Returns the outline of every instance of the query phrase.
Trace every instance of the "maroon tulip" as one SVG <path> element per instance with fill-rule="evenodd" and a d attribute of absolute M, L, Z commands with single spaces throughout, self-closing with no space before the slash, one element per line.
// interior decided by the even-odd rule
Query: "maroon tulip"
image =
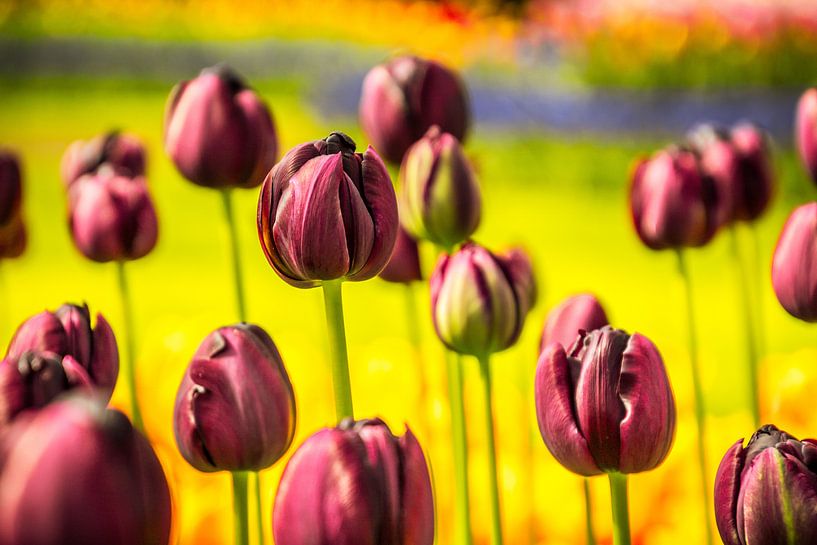
<path fill-rule="evenodd" d="M 812 179 L 817 182 L 817 88 L 810 88 L 801 97 L 798 103 L 795 122 L 795 138 L 798 151 L 801 159 Z"/>
<path fill-rule="evenodd" d="M 467 94 L 460 78 L 451 70 L 435 62 L 411 56 L 401 56 L 373 68 L 364 79 L 359 109 L 360 123 L 370 140 L 381 155 L 394 164 L 399 164 L 409 147 L 422 136 L 432 125 L 438 125 L 443 131 L 453 134 L 458 140 L 463 141 L 470 123 L 470 114 Z"/>
<path fill-rule="evenodd" d="M 61 175 L 66 187 L 70 185 L 85 174 L 93 174 L 103 165 L 107 165 L 119 175 L 132 178 L 145 175 L 146 153 L 143 143 L 135 136 L 111 131 L 86 141 L 75 141 L 67 149 L 63 156 L 61 163 Z"/>
<path fill-rule="evenodd" d="M 346 135 L 335 132 L 325 139 L 303 144 L 290 150 L 268 175 L 261 190 L 258 207 L 258 232 L 262 247 L 269 262 L 280 277 L 293 286 L 307 288 L 318 286 L 321 282 L 340 279 L 359 281 L 374 277 L 384 268 L 391 255 L 397 235 L 398 221 L 396 197 L 386 168 L 371 146 L 363 154 L 355 153 L 355 143 Z"/>
<path fill-rule="evenodd" d="M 641 161 L 635 169 L 630 195 L 631 212 L 637 234 L 645 245 L 654 250 L 673 248 L 702 246 L 711 240 L 719 226 L 718 221 L 719 210 L 716 190 L 711 179 L 702 175 L 694 153 L 677 147 L 671 147 L 657 153 L 650 159 Z"/>
<path fill-rule="evenodd" d="M 15 154 L 9 151 L 4 150 L 0 150 L 0 233 L 16 220 L 20 214 L 20 208 L 22 196 L 22 181 L 19 161 Z"/>
<path fill-rule="evenodd" d="M 418 244 L 402 227 L 399 227 L 396 240 L 392 254 L 385 268 L 380 272 L 379 276 L 388 282 L 409 284 L 409 283 L 422 280 L 422 273 L 420 263 Z"/>
<path fill-rule="evenodd" d="M 774 192 L 774 175 L 772 166 L 771 153 L 767 135 L 761 129 L 750 123 L 742 123 L 733 127 L 730 133 L 731 142 L 738 154 L 738 186 L 735 193 L 734 206 L 734 220 L 753 221 L 762 215 L 768 207 Z"/>
<path fill-rule="evenodd" d="M 115 174 L 111 169 L 100 169 L 96 174 L 84 176 L 72 184 L 69 190 L 70 227 L 74 243 L 84 256 L 96 262 L 135 260 L 145 256 L 154 248 L 158 237 L 158 229 L 156 213 L 144 178 L 128 178 Z"/>
<path fill-rule="evenodd" d="M 808 439 L 800 441 L 771 425 L 762 426 L 754 435 L 744 449 L 742 438 L 728 450 L 721 462 L 715 480 L 715 512 L 718 529 L 725 545 L 764 545 L 817 544 L 817 441 Z"/>
<path fill-rule="evenodd" d="M 718 197 L 715 222 L 719 225 L 725 225 L 733 221 L 739 183 L 740 170 L 738 153 L 730 140 L 729 133 L 721 127 L 706 123 L 694 127 L 687 135 L 688 141 L 699 157 L 699 166 L 701 174 L 713 183 Z"/>
<path fill-rule="evenodd" d="M 166 545 L 170 539 L 171 507 L 168 485 L 160 464 L 148 441 L 132 427 L 126 416 L 116 410 L 108 410 L 92 400 L 76 398 L 53 403 L 28 419 L 21 419 L 13 425 L 10 442 L 3 447 L 3 470 L 0 474 L 0 545 Z"/>
<path fill-rule="evenodd" d="M 525 316 L 536 304 L 538 297 L 538 291 L 532 262 L 530 257 L 524 249 L 518 247 L 514 247 L 507 250 L 498 256 L 514 286 L 519 299 L 522 315 Z"/>
<path fill-rule="evenodd" d="M 802 205 L 792 212 L 782 230 L 775 249 L 772 265 L 772 283 L 779 302 L 791 315 L 808 322 L 817 322 L 817 202 Z"/>
<path fill-rule="evenodd" d="M 16 362 L 27 352 L 50 352 L 64 359 L 62 363 L 71 384 L 83 385 L 89 382 L 97 388 L 106 401 L 111 397 L 118 375 L 119 363 L 118 351 L 115 336 L 110 326 L 101 314 L 96 315 L 96 325 L 92 330 L 89 310 L 87 305 L 81 306 L 66 304 L 53 313 L 46 311 L 31 317 L 19 326 L 10 343 L 5 358 Z"/>
<path fill-rule="evenodd" d="M 540 432 L 549 451 L 564 467 L 580 475 L 591 476 L 606 472 L 633 473 L 650 470 L 658 466 L 670 452 L 675 430 L 675 403 L 662 359 L 657 349 L 649 339 L 637 333 L 631 336 L 622 331 L 606 326 L 591 332 L 582 332 L 568 354 L 560 343 L 550 343 L 540 356 L 535 381 L 536 409 Z"/>
<path fill-rule="evenodd" d="M 0 362 L 0 431 L 16 417 L 25 410 L 42 408 L 59 395 L 70 388 L 68 378 L 62 364 L 62 357 L 52 353 L 45 352 L 41 353 L 26 352 L 18 358 L 6 358 Z"/>
<path fill-rule="evenodd" d="M 278 151 L 277 135 L 271 115 L 267 107 L 236 73 L 223 64 L 203 70 L 197 78 L 177 84 L 169 97 L 165 119 L 165 149 L 183 176 L 195 184 L 211 188 L 252 187 L 259 185 L 275 162 Z"/>
<path fill-rule="evenodd" d="M 184 458 L 195 468 L 203 472 L 224 471 L 258 471 L 273 465 L 288 449 L 294 436 L 296 411 L 293 390 L 282 360 L 273 341 L 263 329 L 255 325 L 241 324 L 221 328 L 210 334 L 201 344 L 187 370 L 177 393 L 174 426 L 177 444 Z"/>
<path fill-rule="evenodd" d="M 395 437 L 380 419 L 355 422 L 347 419 L 336 428 L 325 428 L 314 434 L 301 445 L 287 464 L 278 489 L 273 512 L 274 540 L 279 545 L 432 545 L 434 538 L 434 512 L 432 488 L 425 458 L 420 444 L 408 428 L 402 437 Z"/>
<path fill-rule="evenodd" d="M 568 352 L 579 337 L 579 331 L 587 332 L 599 329 L 610 323 L 601 304 L 593 294 L 579 294 L 567 298 L 549 313 L 542 334 L 540 345 L 540 354 L 549 345 L 553 343 L 560 343 Z"/>

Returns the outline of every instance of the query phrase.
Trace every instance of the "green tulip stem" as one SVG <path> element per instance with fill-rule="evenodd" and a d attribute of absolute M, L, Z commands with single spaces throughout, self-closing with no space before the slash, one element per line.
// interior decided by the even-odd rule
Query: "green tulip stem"
<path fill-rule="evenodd" d="M 248 484 L 247 486 L 248 473 L 244 472 L 232 472 L 233 496 L 234 529 L 235 545 L 250 545 L 249 532 L 248 509 Z"/>
<path fill-rule="evenodd" d="M 239 238 L 237 232 L 232 203 L 232 189 L 225 189 L 221 191 L 225 218 L 228 231 L 234 280 L 235 294 L 239 321 L 246 322 L 246 310 L 242 270 L 240 255 Z"/>
<path fill-rule="evenodd" d="M 683 281 L 687 309 L 689 354 L 691 369 L 694 398 L 695 415 L 697 427 L 697 453 L 700 477 L 702 504 L 706 525 L 705 532 L 707 545 L 713 545 L 711 530 L 713 525 L 707 475 L 707 465 L 705 443 L 706 432 L 704 399 L 699 367 L 696 330 L 695 326 L 692 284 L 683 249 L 678 249 L 677 252 L 679 273 Z"/>
<path fill-rule="evenodd" d="M 756 224 L 753 223 L 748 226 L 751 239 L 752 251 L 752 255 L 750 260 L 752 273 L 751 277 L 755 315 L 756 335 L 756 341 L 758 361 L 762 360 L 766 350 L 765 343 L 765 324 L 763 299 L 762 295 L 765 287 L 768 273 L 764 255 L 761 250 L 761 245 Z"/>
<path fill-rule="evenodd" d="M 629 521 L 628 496 L 628 478 L 626 474 L 616 473 L 608 473 L 610 485 L 613 528 L 613 545 L 630 545 L 631 541 Z"/>
<path fill-rule="evenodd" d="M 265 541 L 264 528 L 264 521 L 262 505 L 262 497 L 261 474 L 259 470 L 254 473 L 254 480 L 255 490 L 254 490 L 256 518 L 256 530 L 258 538 L 257 545 L 264 545 Z"/>
<path fill-rule="evenodd" d="M 449 396 L 451 419 L 451 427 L 454 464 L 455 490 L 455 515 L 456 519 L 454 544 L 471 545 L 473 541 L 470 522 L 470 509 L 467 442 L 463 388 L 463 378 L 461 356 L 446 350 L 448 376 Z"/>
<path fill-rule="evenodd" d="M 415 282 L 403 285 L 405 299 L 406 323 L 408 339 L 414 353 L 414 364 L 416 369 L 419 387 L 419 401 L 421 409 L 419 420 L 425 439 L 430 432 L 430 425 L 428 417 L 428 384 L 422 351 L 422 340 Z"/>
<path fill-rule="evenodd" d="M 588 478 L 583 478 L 583 486 L 585 505 L 585 518 L 586 540 L 586 545 L 596 545 L 596 542 L 593 525 L 592 508 L 592 497 Z"/>
<path fill-rule="evenodd" d="M 323 282 L 323 288 L 327 326 L 328 331 L 330 348 L 332 353 L 332 370 L 334 394 L 336 411 L 336 418 L 339 423 L 347 418 L 354 418 L 350 376 L 348 362 L 342 299 L 342 284 L 340 280 Z"/>
<path fill-rule="evenodd" d="M 747 372 L 749 383 L 750 407 L 755 430 L 761 426 L 758 373 L 758 355 L 756 350 L 755 329 L 755 324 L 751 292 L 745 264 L 741 253 L 736 224 L 730 228 L 732 254 L 737 272 L 741 303 L 740 311 L 743 316 L 745 333 L 747 362 Z"/>
<path fill-rule="evenodd" d="M 124 356 L 121 367 L 128 386 L 130 397 L 131 418 L 135 428 L 144 432 L 144 425 L 138 399 L 136 373 L 135 340 L 132 311 L 132 306 L 124 260 L 117 262 L 118 283 L 123 320 L 125 343 Z"/>
<path fill-rule="evenodd" d="M 483 389 L 484 405 L 484 423 L 488 449 L 489 489 L 489 500 L 492 517 L 491 526 L 491 544 L 496 545 L 502 545 L 503 541 L 502 534 L 502 524 L 497 465 L 496 444 L 493 417 L 492 384 L 489 355 L 479 358 Z"/>

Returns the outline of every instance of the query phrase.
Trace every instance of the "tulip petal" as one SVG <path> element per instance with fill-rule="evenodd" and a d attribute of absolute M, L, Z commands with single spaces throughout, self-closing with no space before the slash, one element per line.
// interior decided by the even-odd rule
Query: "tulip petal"
<path fill-rule="evenodd" d="M 72 387 L 83 389 L 90 392 L 94 389 L 95 385 L 85 368 L 75 359 L 71 355 L 66 355 L 62 360 L 62 365 L 69 385 Z"/>
<path fill-rule="evenodd" d="M 714 493 L 715 515 L 717 526 L 724 545 L 743 545 L 739 537 L 736 514 L 741 482 L 741 474 L 743 469 L 744 459 L 743 439 L 736 442 L 727 452 L 721 461 L 715 478 Z"/>
<path fill-rule="evenodd" d="M 542 335 L 540 350 L 544 350 L 546 346 L 554 342 L 559 342 L 567 351 L 572 346 L 578 336 L 580 329 L 589 332 L 607 325 L 609 321 L 605 312 L 599 301 L 591 294 L 578 294 L 567 299 L 549 313 Z"/>
<path fill-rule="evenodd" d="M 88 365 L 88 370 L 95 384 L 101 391 L 106 401 L 110 399 L 117 381 L 119 369 L 119 356 L 117 342 L 112 328 L 104 317 L 99 312 L 96 316 L 96 326 L 93 331 L 93 356 Z"/>
<path fill-rule="evenodd" d="M 271 115 L 267 107 L 252 90 L 246 89 L 235 95 L 236 106 L 242 111 L 247 123 L 248 134 L 247 139 L 247 148 L 243 152 L 254 159 L 250 163 L 253 167 L 251 172 L 247 174 L 246 181 L 240 186 L 246 188 L 255 187 L 261 183 L 266 175 L 275 164 L 278 152 L 278 145 L 276 133 Z"/>
<path fill-rule="evenodd" d="M 17 359 L 26 351 L 42 352 L 51 352 L 62 355 L 67 353 L 68 347 L 68 340 L 61 322 L 56 316 L 46 311 L 27 319 L 16 331 L 7 349 L 6 358 Z"/>
<path fill-rule="evenodd" d="M 339 202 L 343 226 L 345 233 L 347 250 L 349 257 L 349 265 L 348 272 L 350 279 L 357 279 L 356 275 L 366 263 L 370 256 L 375 242 L 375 227 L 362 195 L 348 175 L 344 173 L 343 178 L 339 185 Z"/>
<path fill-rule="evenodd" d="M 68 342 L 65 354 L 71 354 L 77 361 L 86 366 L 90 363 L 92 350 L 92 339 L 90 321 L 90 316 L 87 304 L 81 307 L 77 305 L 66 304 L 57 309 L 55 316 L 59 319 L 63 326 Z"/>
<path fill-rule="evenodd" d="M 817 203 L 809 203 L 799 207 L 792 212 L 782 230 L 775 249 L 772 265 L 772 283 L 777 298 L 786 311 L 799 319 L 810 322 L 817 321 Z"/>
<path fill-rule="evenodd" d="M 384 511 L 386 516 L 382 526 L 380 543 L 399 543 L 400 520 L 401 514 L 401 496 L 403 481 L 402 451 L 397 440 L 386 425 L 380 420 L 358 422 L 355 426 L 365 446 L 368 460 L 376 480 L 385 494 L 385 499 Z"/>
<path fill-rule="evenodd" d="M 401 529 L 402 545 L 432 545 L 434 538 L 434 500 L 430 477 L 425 457 L 421 446 L 410 429 L 406 427 L 405 434 L 398 439 L 402 453 L 402 492 Z"/>
<path fill-rule="evenodd" d="M 781 453 L 776 448 L 767 448 L 758 454 L 743 471 L 742 484 L 737 503 L 737 528 L 742 543 L 747 544 L 751 543 L 790 545 L 797 543 L 810 543 L 806 541 L 795 541 L 795 529 L 792 522 L 791 500 L 784 472 L 785 461 Z"/>

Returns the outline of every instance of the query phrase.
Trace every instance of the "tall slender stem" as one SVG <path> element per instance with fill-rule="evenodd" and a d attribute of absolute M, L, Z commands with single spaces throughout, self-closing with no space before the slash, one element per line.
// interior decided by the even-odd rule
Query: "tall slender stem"
<path fill-rule="evenodd" d="M 712 524 L 711 503 L 709 499 L 709 488 L 707 476 L 707 465 L 705 445 L 706 430 L 705 423 L 705 408 L 699 368 L 696 330 L 695 326 L 692 282 L 682 249 L 678 249 L 677 252 L 679 272 L 684 284 L 687 310 L 689 354 L 691 369 L 697 430 L 697 453 L 700 477 L 701 491 L 703 501 L 702 506 L 704 512 L 706 543 L 712 545 L 713 541 L 711 532 Z"/>
<path fill-rule="evenodd" d="M 235 541 L 235 545 L 249 545 L 249 533 L 248 510 L 248 487 L 247 482 L 248 474 L 245 472 L 232 472 L 233 494 L 234 532 Z"/>
<path fill-rule="evenodd" d="M 117 265 L 118 281 L 124 326 L 125 352 L 121 367 L 129 388 L 131 415 L 134 427 L 144 432 L 144 425 L 138 400 L 136 374 L 135 339 L 132 315 L 132 307 L 128 282 L 124 261 L 118 261 Z"/>
<path fill-rule="evenodd" d="M 344 320 L 342 298 L 342 281 L 328 281 L 323 283 L 325 310 L 330 347 L 332 354 L 332 370 L 334 394 L 337 420 L 339 423 L 346 418 L 353 418 L 353 407 Z"/>
<path fill-rule="evenodd" d="M 229 235 L 234 282 L 239 321 L 243 322 L 246 321 L 246 311 L 245 300 L 239 242 L 232 205 L 232 189 L 225 189 L 221 191 L 225 217 Z"/>
<path fill-rule="evenodd" d="M 593 526 L 592 509 L 592 497 L 588 478 L 583 478 L 583 486 L 585 505 L 585 518 L 586 540 L 586 545 L 595 545 L 596 543 L 595 535 Z"/>
<path fill-rule="evenodd" d="M 253 472 L 254 473 L 254 484 L 255 490 L 254 490 L 256 518 L 256 530 L 258 539 L 257 544 L 260 545 L 264 545 L 265 541 L 264 527 L 265 529 L 262 504 L 263 496 L 262 497 L 261 475 L 260 471 Z"/>
<path fill-rule="evenodd" d="M 479 358 L 480 369 L 482 378 L 484 403 L 484 424 L 488 445 L 489 483 L 489 502 L 492 515 L 491 536 L 493 545 L 502 545 L 503 541 L 502 534 L 502 525 L 497 463 L 495 435 L 493 417 L 492 384 L 489 355 Z"/>
<path fill-rule="evenodd" d="M 461 357 L 453 352 L 446 351 L 447 362 L 452 441 L 454 464 L 455 490 L 455 511 L 456 523 L 454 544 L 471 545 L 473 541 L 470 522 L 470 506 L 468 472 L 467 440 L 464 403 L 462 367 Z"/>
<path fill-rule="evenodd" d="M 762 360 L 766 350 L 765 341 L 765 317 L 763 299 L 762 295 L 766 280 L 767 268 L 760 246 L 760 241 L 756 224 L 753 223 L 748 226 L 752 241 L 752 250 L 753 254 L 751 260 L 752 277 L 756 326 L 756 337 L 758 361 Z"/>
<path fill-rule="evenodd" d="M 422 353 L 422 344 L 416 292 L 414 283 L 408 283 L 403 286 L 405 299 L 406 322 L 408 339 L 414 352 L 414 362 L 418 379 L 420 411 L 419 422 L 422 429 L 423 439 L 427 440 L 430 429 L 428 414 L 428 379 L 426 375 L 427 371 Z"/>
<path fill-rule="evenodd" d="M 628 495 L 628 479 L 627 475 L 618 473 L 608 473 L 610 483 L 613 526 L 613 545 L 630 545 L 631 541 L 629 522 Z"/>

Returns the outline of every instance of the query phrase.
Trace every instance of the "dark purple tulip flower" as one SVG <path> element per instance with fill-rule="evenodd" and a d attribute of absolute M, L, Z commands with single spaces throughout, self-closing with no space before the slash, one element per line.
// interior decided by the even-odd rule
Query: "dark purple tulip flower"
<path fill-rule="evenodd" d="M 813 181 L 817 182 L 817 88 L 809 88 L 801 97 L 798 103 L 795 122 L 795 137 L 797 149 L 801 160 L 809 173 Z"/>
<path fill-rule="evenodd" d="M 155 246 L 158 236 L 157 216 L 144 177 L 130 178 L 118 175 L 111 169 L 100 169 L 96 174 L 83 176 L 71 185 L 69 192 L 70 227 L 74 243 L 83 255 L 96 262 L 124 261 L 138 259 L 148 254 Z"/>
<path fill-rule="evenodd" d="M 259 327 L 248 323 L 221 328 L 210 334 L 199 347 L 187 369 L 177 394 L 174 419 L 174 427 L 177 444 L 184 458 L 194 467 L 203 472 L 226 471 L 258 471 L 273 465 L 288 449 L 294 436 L 296 412 L 293 390 L 279 352 L 269 335 Z"/>
<path fill-rule="evenodd" d="M 171 93 L 166 110 L 164 135 L 165 149 L 183 176 L 197 185 L 220 189 L 235 187 L 251 188 L 258 186 L 275 163 L 278 151 L 278 140 L 272 117 L 267 107 L 236 73 L 224 65 L 204 69 L 197 78 L 178 84 Z"/>
<path fill-rule="evenodd" d="M 418 244 L 415 239 L 408 234 L 402 227 L 399 227 L 397 236 L 393 251 L 388 263 L 379 275 L 383 279 L 389 282 L 409 284 L 409 283 L 422 280 L 422 273 L 420 263 Z"/>
<path fill-rule="evenodd" d="M 431 545 L 434 540 L 434 512 L 432 488 L 425 458 L 420 444 L 408 428 L 403 436 L 395 437 L 383 421 L 376 419 L 353 422 L 348 419 L 335 428 L 325 428 L 312 435 L 301 445 L 287 464 L 278 489 L 273 512 L 274 542 L 279 545 Z"/>
<path fill-rule="evenodd" d="M 8 226 L 14 222 L 19 216 L 22 196 L 22 181 L 20 165 L 17 157 L 14 153 L 4 150 L 0 150 L 0 233 Z"/>
<path fill-rule="evenodd" d="M 785 310 L 793 316 L 808 322 L 817 322 L 817 201 L 798 207 L 791 213 L 782 230 L 775 249 L 772 264 L 772 284 L 778 300 Z"/>
<path fill-rule="evenodd" d="M 540 432 L 549 452 L 565 467 L 578 475 L 591 476 L 607 472 L 634 473 L 650 470 L 658 466 L 670 452 L 675 430 L 675 402 L 661 356 L 651 341 L 637 332 L 631 336 L 620 330 L 606 326 L 591 332 L 582 332 L 568 352 L 556 341 L 547 346 L 540 356 L 535 381 L 535 401 Z"/>
<path fill-rule="evenodd" d="M 147 440 L 132 427 L 126 416 L 116 410 L 107 410 L 93 399 L 71 398 L 53 403 L 28 418 L 19 420 L 13 424 L 10 436 L 14 440 L 3 446 L 2 469 L 0 473 L 0 545 L 167 545 L 170 539 L 171 505 L 168 485 L 160 463 Z"/>
<path fill-rule="evenodd" d="M 520 293 L 521 287 L 515 279 L 507 262 L 479 245 L 469 242 L 453 255 L 441 257 L 431 277 L 432 316 L 437 334 L 446 346 L 457 352 L 482 357 L 505 349 L 513 345 L 519 337 L 528 305 L 526 294 Z"/>
<path fill-rule="evenodd" d="M 450 134 L 441 132 L 435 125 L 408 150 L 401 166 L 400 174 L 401 196 L 401 222 L 408 232 L 418 239 L 428 240 L 439 246 L 450 248 L 468 239 L 478 227 L 481 219 L 481 194 L 472 169 L 458 141 Z"/>
<path fill-rule="evenodd" d="M 711 240 L 719 226 L 719 210 L 717 194 L 713 181 L 708 177 L 702 175 L 698 160 L 693 152 L 677 147 L 671 147 L 657 153 L 649 159 L 641 161 L 635 169 L 630 195 L 631 212 L 636 232 L 644 244 L 654 250 L 673 248 L 702 246 Z"/>
<path fill-rule="evenodd" d="M 373 68 L 364 79 L 359 109 L 360 123 L 376 150 L 387 160 L 398 165 L 409 147 L 422 136 L 431 126 L 436 125 L 462 142 L 470 124 L 470 112 L 467 94 L 463 83 L 456 73 L 438 63 L 412 56 L 401 56 Z"/>
<path fill-rule="evenodd" d="M 38 409 L 44 407 L 59 395 L 70 388 L 69 381 L 62 364 L 62 357 L 48 352 L 25 352 L 18 358 L 7 358 L 0 361 L 0 430 L 10 423 L 17 415 L 29 409 Z"/>
<path fill-rule="evenodd" d="M 90 314 L 87 305 L 80 306 L 65 304 L 55 312 L 46 311 L 31 317 L 18 327 L 9 345 L 5 358 L 16 362 L 27 352 L 46 352 L 55 354 L 63 359 L 62 364 L 71 384 L 82 385 L 89 383 L 97 388 L 105 400 L 110 399 L 118 376 L 119 362 L 117 345 L 113 331 L 101 313 L 96 315 L 96 326 L 92 329 Z"/>
<path fill-rule="evenodd" d="M 260 193 L 258 207 L 258 230 L 260 242 L 268 261 L 281 278 L 295 287 L 308 288 L 319 286 L 321 282 L 341 279 L 359 281 L 374 277 L 384 268 L 392 253 L 398 231 L 398 215 L 395 193 L 385 165 L 371 146 L 363 154 L 355 153 L 355 143 L 343 133 L 335 132 L 325 139 L 303 144 L 290 150 L 268 175 Z"/>
<path fill-rule="evenodd" d="M 696 126 L 687 133 L 687 140 L 698 155 L 700 173 L 712 183 L 718 196 L 716 212 L 716 221 L 718 225 L 725 225 L 733 222 L 739 182 L 739 156 L 730 139 L 728 131 L 722 127 L 707 123 Z"/>
<path fill-rule="evenodd" d="M 753 221 L 762 215 L 768 207 L 774 193 L 775 184 L 771 152 L 767 134 L 756 126 L 750 123 L 745 122 L 735 125 L 730 132 L 730 139 L 738 155 L 738 186 L 735 193 L 734 206 L 734 220 Z"/>
<path fill-rule="evenodd" d="M 87 141 L 75 141 L 67 149 L 63 156 L 61 163 L 61 173 L 64 184 L 69 186 L 85 174 L 93 174 L 103 165 L 107 165 L 117 173 L 123 176 L 133 178 L 145 175 L 146 153 L 143 143 L 135 136 L 112 131 L 93 138 Z"/>
<path fill-rule="evenodd" d="M 540 346 L 540 353 L 549 345 L 553 343 L 559 343 L 568 351 L 578 337 L 580 330 L 591 331 L 601 328 L 609 324 L 608 318 L 599 300 L 592 294 L 586 293 L 572 296 L 564 300 L 561 304 L 550 311 L 543 329 Z"/>
<path fill-rule="evenodd" d="M 817 543 L 817 441 L 807 439 L 800 441 L 772 425 L 761 426 L 744 449 L 742 438 L 728 450 L 721 462 L 715 480 L 715 517 L 724 545 L 779 545 L 798 544 L 809 545 Z"/>

